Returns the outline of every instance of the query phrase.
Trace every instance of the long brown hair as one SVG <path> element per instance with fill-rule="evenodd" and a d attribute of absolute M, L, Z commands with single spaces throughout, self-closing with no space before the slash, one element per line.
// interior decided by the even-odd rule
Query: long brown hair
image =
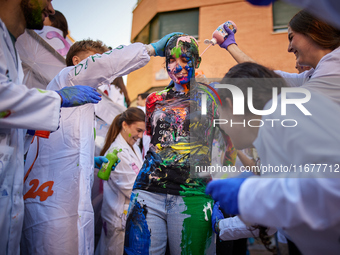
<path fill-rule="evenodd" d="M 340 30 L 318 19 L 304 10 L 299 12 L 290 20 L 289 25 L 293 31 L 307 36 L 311 38 L 316 44 L 324 48 L 333 50 L 340 46 Z"/>
<path fill-rule="evenodd" d="M 65 39 L 68 34 L 68 25 L 67 21 L 65 17 L 60 11 L 56 10 L 54 15 L 50 15 L 49 18 L 53 27 L 60 29 L 63 33 L 63 36 Z"/>
<path fill-rule="evenodd" d="M 123 92 L 125 99 L 125 101 L 127 105 L 127 107 L 129 107 L 131 103 L 126 87 L 122 78 L 123 77 L 118 77 L 110 84 L 115 85 L 119 90 L 120 88 L 120 93 L 122 94 Z"/>
<path fill-rule="evenodd" d="M 119 133 L 121 132 L 122 126 L 123 121 L 124 121 L 129 125 L 133 124 L 133 123 L 142 121 L 145 122 L 145 116 L 144 112 L 140 109 L 136 107 L 131 107 L 127 109 L 127 110 L 120 114 L 116 116 L 110 126 L 106 136 L 105 143 L 100 153 L 100 156 L 103 156 L 108 149 L 109 149 L 111 145 L 115 140 Z"/>

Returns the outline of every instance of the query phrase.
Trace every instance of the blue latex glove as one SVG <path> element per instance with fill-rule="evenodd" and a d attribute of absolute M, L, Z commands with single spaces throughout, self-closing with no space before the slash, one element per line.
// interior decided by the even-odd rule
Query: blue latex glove
<path fill-rule="evenodd" d="M 98 103 L 101 99 L 101 95 L 94 88 L 87 86 L 78 85 L 70 87 L 65 87 L 59 91 L 55 91 L 62 97 L 62 102 L 61 107 L 70 107 L 82 105 L 88 103 Z"/>
<path fill-rule="evenodd" d="M 99 157 L 94 157 L 94 168 L 96 168 L 100 169 L 102 164 L 105 163 L 109 162 L 108 161 L 108 159 L 104 156 L 97 156 Z M 112 166 L 111 171 L 114 171 L 116 167 L 120 161 L 120 159 L 118 159 L 118 161 Z"/>
<path fill-rule="evenodd" d="M 228 46 L 232 44 L 236 44 L 234 34 L 234 32 L 230 29 L 229 28 L 226 24 L 224 24 L 224 28 L 228 34 L 227 38 L 226 38 L 222 44 L 220 44 L 220 47 L 226 49 L 227 49 Z"/>
<path fill-rule="evenodd" d="M 158 41 L 154 43 L 151 43 L 151 44 L 155 50 L 156 57 L 157 56 L 165 57 L 165 48 L 168 41 L 171 37 L 177 34 L 184 34 L 180 32 L 174 32 L 166 35 Z"/>
<path fill-rule="evenodd" d="M 243 173 L 238 177 L 212 181 L 207 185 L 206 190 L 206 194 L 210 195 L 215 201 L 220 203 L 220 207 L 225 213 L 235 215 L 239 215 L 238 200 L 238 195 L 240 187 L 247 177 L 252 176 L 252 173 Z"/>
<path fill-rule="evenodd" d="M 222 219 L 224 219 L 224 216 L 222 212 L 219 208 L 219 202 L 216 202 L 213 207 L 212 218 L 212 225 L 213 231 L 217 234 L 219 234 L 220 229 L 216 229 L 216 222 L 218 225 L 218 222 Z"/>
<path fill-rule="evenodd" d="M 268 5 L 273 2 L 275 1 L 273 0 L 247 0 L 248 2 L 254 5 L 256 5 L 263 6 Z"/>

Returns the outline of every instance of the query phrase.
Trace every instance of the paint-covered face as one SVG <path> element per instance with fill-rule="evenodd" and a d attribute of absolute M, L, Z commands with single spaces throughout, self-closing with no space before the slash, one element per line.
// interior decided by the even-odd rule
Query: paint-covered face
<path fill-rule="evenodd" d="M 21 0 L 20 6 L 25 18 L 26 24 L 26 28 L 29 29 L 42 29 L 44 25 L 43 23 L 46 17 L 50 16 L 48 15 L 53 15 L 55 12 L 51 3 L 52 0 Z"/>
<path fill-rule="evenodd" d="M 198 52 L 198 46 L 196 41 L 193 37 L 189 36 L 182 36 L 177 39 L 176 46 L 171 49 L 169 55 L 166 60 L 167 66 L 167 71 L 169 76 L 175 83 L 180 85 L 185 86 L 189 83 L 191 78 L 194 77 L 195 71 L 196 66 L 198 66 L 199 61 L 195 59 L 194 52 Z M 191 47 L 184 47 L 184 42 Z"/>
<path fill-rule="evenodd" d="M 131 146 L 132 146 L 136 143 L 138 139 L 143 137 L 143 134 L 145 130 L 145 122 L 143 121 L 138 121 L 133 123 L 129 125 L 124 121 L 123 123 L 123 127 L 122 134 L 127 143 Z"/>
<path fill-rule="evenodd" d="M 187 53 L 183 52 L 182 52 L 180 56 L 177 57 L 175 54 L 170 57 L 169 62 L 167 68 L 168 73 L 170 77 L 175 83 L 183 85 L 188 84 L 190 80 L 193 76 L 195 72 L 194 59 L 191 58 Z"/>

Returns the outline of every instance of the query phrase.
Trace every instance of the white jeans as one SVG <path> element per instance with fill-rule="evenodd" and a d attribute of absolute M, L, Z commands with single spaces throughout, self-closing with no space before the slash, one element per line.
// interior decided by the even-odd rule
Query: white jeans
<path fill-rule="evenodd" d="M 167 242 L 169 242 L 170 253 L 174 255 L 183 254 L 215 254 L 215 235 L 212 230 L 211 223 L 211 217 L 213 202 L 214 201 L 204 194 L 193 196 L 181 196 L 149 192 L 141 190 L 136 190 L 132 192 L 126 228 L 124 250 L 124 254 L 147 254 L 158 255 L 165 254 Z"/>

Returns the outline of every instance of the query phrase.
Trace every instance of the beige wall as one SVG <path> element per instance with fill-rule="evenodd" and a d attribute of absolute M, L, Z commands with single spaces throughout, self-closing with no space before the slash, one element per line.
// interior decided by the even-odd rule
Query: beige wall
<path fill-rule="evenodd" d="M 222 0 L 189 0 L 185 1 L 181 0 L 174 0 L 170 2 L 163 0 L 142 0 L 133 13 L 132 31 L 131 38 L 134 38 L 155 15 L 160 12 L 199 7 L 199 47 L 201 53 L 205 48 L 204 39 L 211 39 L 211 35 L 218 26 L 228 20 L 232 20 L 236 23 L 238 30 L 235 37 L 238 45 L 243 51 L 259 63 L 271 68 L 291 72 L 296 72 L 295 67 L 295 55 L 287 53 L 288 41 L 286 32 L 280 33 L 274 33 L 272 26 L 272 7 L 256 7 L 243 0 L 234 1 Z M 127 86 L 130 98 L 134 100 L 138 94 L 158 86 L 166 86 L 171 79 L 158 81 L 155 80 L 155 75 L 161 68 L 165 68 L 165 59 L 160 57 L 152 57 L 150 62 L 143 68 L 128 75 Z M 223 77 L 226 72 L 236 63 L 228 52 L 216 45 L 207 50 L 202 57 L 202 62 L 200 68 L 208 78 Z"/>

